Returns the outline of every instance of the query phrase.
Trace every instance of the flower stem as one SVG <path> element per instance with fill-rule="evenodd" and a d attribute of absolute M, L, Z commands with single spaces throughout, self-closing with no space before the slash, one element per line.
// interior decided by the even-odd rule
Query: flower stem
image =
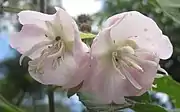
<path fill-rule="evenodd" d="M 55 108 L 54 99 L 54 90 L 51 85 L 50 87 L 49 85 L 48 89 L 48 93 L 49 105 L 49 112 L 55 112 Z"/>

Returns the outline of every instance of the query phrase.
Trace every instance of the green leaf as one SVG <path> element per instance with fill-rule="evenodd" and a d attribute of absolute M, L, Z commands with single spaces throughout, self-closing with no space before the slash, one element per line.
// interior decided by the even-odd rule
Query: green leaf
<path fill-rule="evenodd" d="M 180 0 L 157 0 L 157 1 L 161 6 L 170 7 L 174 7 L 179 8 L 180 6 Z"/>
<path fill-rule="evenodd" d="M 95 35 L 91 33 L 85 33 L 81 32 L 80 35 L 81 39 L 84 39 L 93 38 L 97 35 Z"/>
<path fill-rule="evenodd" d="M 156 0 L 158 4 L 159 4 L 162 9 L 163 12 L 172 19 L 176 22 L 180 24 L 180 10 L 179 12 L 180 4 L 180 0 Z"/>
<path fill-rule="evenodd" d="M 136 112 L 169 112 L 164 109 L 164 108 L 157 105 L 151 104 L 145 104 L 137 103 L 132 107 L 130 108 L 132 109 Z"/>
<path fill-rule="evenodd" d="M 176 108 L 180 108 L 180 93 L 179 95 L 180 91 L 180 83 L 179 83 L 174 80 L 169 76 L 165 76 L 165 77 L 155 79 L 154 83 L 157 84 L 157 88 L 153 88 L 153 90 L 160 92 L 163 92 L 168 94 L 172 100 L 173 103 L 175 104 Z"/>
<path fill-rule="evenodd" d="M 137 102 L 142 103 L 151 103 L 152 101 L 150 96 L 148 92 L 144 93 L 144 94 L 140 96 L 129 97 L 127 98 Z"/>
<path fill-rule="evenodd" d="M 24 111 L 17 107 L 11 104 L 7 101 L 0 95 L 0 112 L 24 112 Z"/>

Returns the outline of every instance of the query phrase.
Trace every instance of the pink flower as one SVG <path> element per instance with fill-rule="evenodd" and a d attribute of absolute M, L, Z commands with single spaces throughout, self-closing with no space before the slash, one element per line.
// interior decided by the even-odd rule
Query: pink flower
<path fill-rule="evenodd" d="M 151 88 L 158 69 L 162 71 L 163 70 L 159 65 L 159 60 L 168 58 L 172 55 L 173 49 L 172 45 L 167 36 L 163 35 L 162 32 L 154 21 L 138 12 L 134 11 L 129 12 L 125 12 L 111 17 L 106 21 L 104 29 L 100 32 L 94 40 L 91 49 L 91 58 L 92 56 L 91 65 L 92 68 L 89 73 L 89 78 L 84 81 L 84 85 L 81 90 L 95 95 L 97 99 L 96 102 L 103 104 L 107 104 L 112 103 L 121 104 L 125 102 L 124 96 L 137 96 L 141 95 Z"/>
<path fill-rule="evenodd" d="M 81 67 L 82 60 L 88 59 L 88 54 L 89 48 L 81 40 L 79 36 L 79 31 L 75 21 L 71 18 L 69 14 L 60 8 L 56 8 L 56 13 L 52 15 L 44 14 L 39 12 L 31 11 L 22 11 L 18 14 L 20 22 L 23 26 L 20 32 L 16 33 L 11 36 L 11 46 L 16 49 L 23 54 L 20 59 L 20 65 L 25 56 L 28 56 L 33 60 L 28 63 L 29 67 L 28 69 L 30 74 L 34 79 L 43 84 L 49 85 L 49 84 L 61 86 L 69 88 L 76 86 L 82 82 L 83 78 L 82 74 L 79 78 L 74 78 L 75 76 L 78 77 L 79 69 L 83 67 Z"/>

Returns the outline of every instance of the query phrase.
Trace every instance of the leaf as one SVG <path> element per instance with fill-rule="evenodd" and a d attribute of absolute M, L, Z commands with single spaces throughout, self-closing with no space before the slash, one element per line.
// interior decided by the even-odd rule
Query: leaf
<path fill-rule="evenodd" d="M 7 101 L 0 95 L 0 112 L 24 112 L 24 111 L 15 106 L 11 104 Z"/>
<path fill-rule="evenodd" d="M 175 104 L 176 108 L 180 108 L 180 99 L 179 94 L 180 96 L 179 92 L 180 94 L 180 83 L 179 83 L 174 80 L 169 76 L 163 76 L 165 77 L 155 79 L 154 83 L 157 84 L 157 88 L 153 88 L 153 90 L 160 92 L 167 93 L 170 97 L 171 98 L 173 103 Z"/>
<path fill-rule="evenodd" d="M 85 33 L 81 32 L 80 35 L 81 39 L 84 39 L 93 38 L 97 35 L 95 35 L 91 33 Z"/>
<path fill-rule="evenodd" d="M 152 101 L 150 96 L 148 92 L 144 93 L 143 95 L 139 96 L 127 97 L 130 99 L 140 103 L 151 103 Z"/>
<path fill-rule="evenodd" d="M 176 22 L 180 24 L 180 10 L 179 12 L 180 4 L 180 0 L 156 0 L 158 4 L 159 4 L 162 9 L 163 12 L 172 19 Z"/>
<path fill-rule="evenodd" d="M 168 112 L 168 111 L 164 109 L 164 108 L 157 105 L 151 104 L 145 104 L 137 103 L 132 107 L 130 108 L 132 109 L 136 112 Z"/>
<path fill-rule="evenodd" d="M 171 7 L 175 7 L 179 8 L 180 6 L 180 0 L 157 0 L 158 3 L 162 6 Z"/>

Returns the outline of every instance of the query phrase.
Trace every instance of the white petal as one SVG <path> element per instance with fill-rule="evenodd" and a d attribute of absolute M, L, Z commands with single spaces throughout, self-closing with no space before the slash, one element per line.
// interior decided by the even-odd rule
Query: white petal
<path fill-rule="evenodd" d="M 104 29 L 106 30 L 101 31 L 93 41 L 93 43 L 91 47 L 91 52 L 92 56 L 100 56 L 104 55 L 109 54 L 109 51 L 111 51 L 113 47 L 113 43 L 110 37 L 110 34 L 109 29 Z"/>
<path fill-rule="evenodd" d="M 124 74 L 122 75 L 126 76 L 126 77 L 131 83 L 134 87 L 138 89 L 142 89 L 141 85 L 132 77 L 128 70 L 126 70 L 126 67 L 122 66 L 121 68 Z"/>
<path fill-rule="evenodd" d="M 105 22 L 104 25 L 105 23 L 104 28 L 112 27 L 110 26 L 114 25 L 118 20 L 123 20 L 123 19 L 127 13 L 125 12 L 123 13 L 117 14 L 113 16 L 108 18 Z"/>
<path fill-rule="evenodd" d="M 46 31 L 47 29 L 45 22 L 46 21 L 50 21 L 54 20 L 55 15 L 50 15 L 39 12 L 27 10 L 26 11 L 22 11 L 19 13 L 18 14 L 20 23 L 23 25 L 28 24 L 34 24 L 41 28 L 44 28 Z"/>
<path fill-rule="evenodd" d="M 113 27 L 112 27 L 110 35 L 111 35 L 112 40 L 121 41 L 128 39 L 131 39 L 135 41 L 140 48 L 143 48 L 155 53 L 162 59 L 166 59 L 170 57 L 172 54 L 172 45 L 168 38 L 162 34 L 162 32 L 154 21 L 150 18 L 145 16 L 140 13 L 135 11 L 130 11 L 132 12 L 127 12 L 119 15 L 121 18 L 119 19 L 122 19 L 119 24 Z M 123 15 L 125 16 L 123 19 L 122 16 Z M 116 15 L 116 19 L 117 17 L 118 15 Z"/>
<path fill-rule="evenodd" d="M 151 19 L 145 16 L 138 12 L 134 11 L 129 11 L 131 12 L 126 12 L 125 16 L 121 22 L 117 25 L 111 29 L 111 38 L 118 41 L 121 40 L 136 36 L 140 37 L 141 38 L 145 38 L 149 36 L 152 36 L 150 37 L 154 39 L 160 37 L 161 37 L 162 34 L 161 31 L 155 22 Z"/>
<path fill-rule="evenodd" d="M 30 49 L 22 54 L 22 57 L 21 55 L 19 62 L 21 66 L 23 60 L 25 56 L 30 56 L 30 57 L 39 50 L 40 50 L 46 46 L 50 44 L 52 44 L 52 42 L 50 41 L 45 41 L 41 42 L 37 44 L 36 44 Z"/>
<path fill-rule="evenodd" d="M 114 69 L 112 64 L 105 62 L 106 63 L 97 62 L 94 60 L 92 61 L 95 61 L 92 65 L 91 63 L 92 69 L 90 70 L 89 77 L 84 81 L 83 86 L 81 89 L 81 91 L 90 93 L 91 94 L 95 97 L 96 100 L 93 102 L 100 104 L 109 104 L 113 102 L 119 104 L 126 103 L 122 99 L 126 94 L 126 89 L 124 86 L 124 81 L 127 81 L 121 78 L 120 74 Z M 120 94 L 115 94 L 118 93 Z"/>
<path fill-rule="evenodd" d="M 60 61 L 59 66 L 57 62 L 57 67 L 56 69 L 52 67 L 53 63 L 53 59 L 51 58 L 47 58 L 49 59 L 44 60 L 44 66 L 42 68 L 43 74 L 35 73 L 36 72 L 32 71 L 33 67 L 34 64 L 35 66 L 39 61 L 39 59 L 34 60 L 30 62 L 29 61 L 29 65 L 33 65 L 31 66 L 29 66 L 29 72 L 32 77 L 39 82 L 46 85 L 50 85 L 48 84 L 62 86 L 68 83 L 69 83 L 69 82 L 77 68 L 77 66 L 74 59 L 71 55 L 67 54 L 64 55 L 64 60 L 62 61 Z"/>
<path fill-rule="evenodd" d="M 56 7 L 57 13 L 56 11 L 55 24 L 60 30 L 63 30 L 56 33 L 60 33 L 57 35 L 63 35 L 62 38 L 66 41 L 73 41 L 74 39 L 74 29 L 78 30 L 77 24 L 75 22 L 72 18 L 67 12 L 60 8 Z"/>
<path fill-rule="evenodd" d="M 34 45 L 39 43 L 43 41 L 48 41 L 48 40 L 45 36 L 45 34 L 43 30 L 39 28 L 35 25 L 24 25 L 21 30 L 20 32 L 12 34 L 10 38 L 10 43 L 11 47 L 16 49 L 17 50 L 21 53 L 22 53 L 22 54 L 31 49 Z M 41 52 L 38 52 L 31 57 L 31 58 L 36 57 L 41 54 L 39 53 Z"/>
<path fill-rule="evenodd" d="M 158 49 L 159 55 L 161 59 L 166 59 L 170 58 L 173 52 L 173 47 L 169 39 L 166 35 L 163 35 L 161 39 L 163 41 L 159 42 L 158 46 L 159 44 L 158 48 L 160 49 Z"/>

